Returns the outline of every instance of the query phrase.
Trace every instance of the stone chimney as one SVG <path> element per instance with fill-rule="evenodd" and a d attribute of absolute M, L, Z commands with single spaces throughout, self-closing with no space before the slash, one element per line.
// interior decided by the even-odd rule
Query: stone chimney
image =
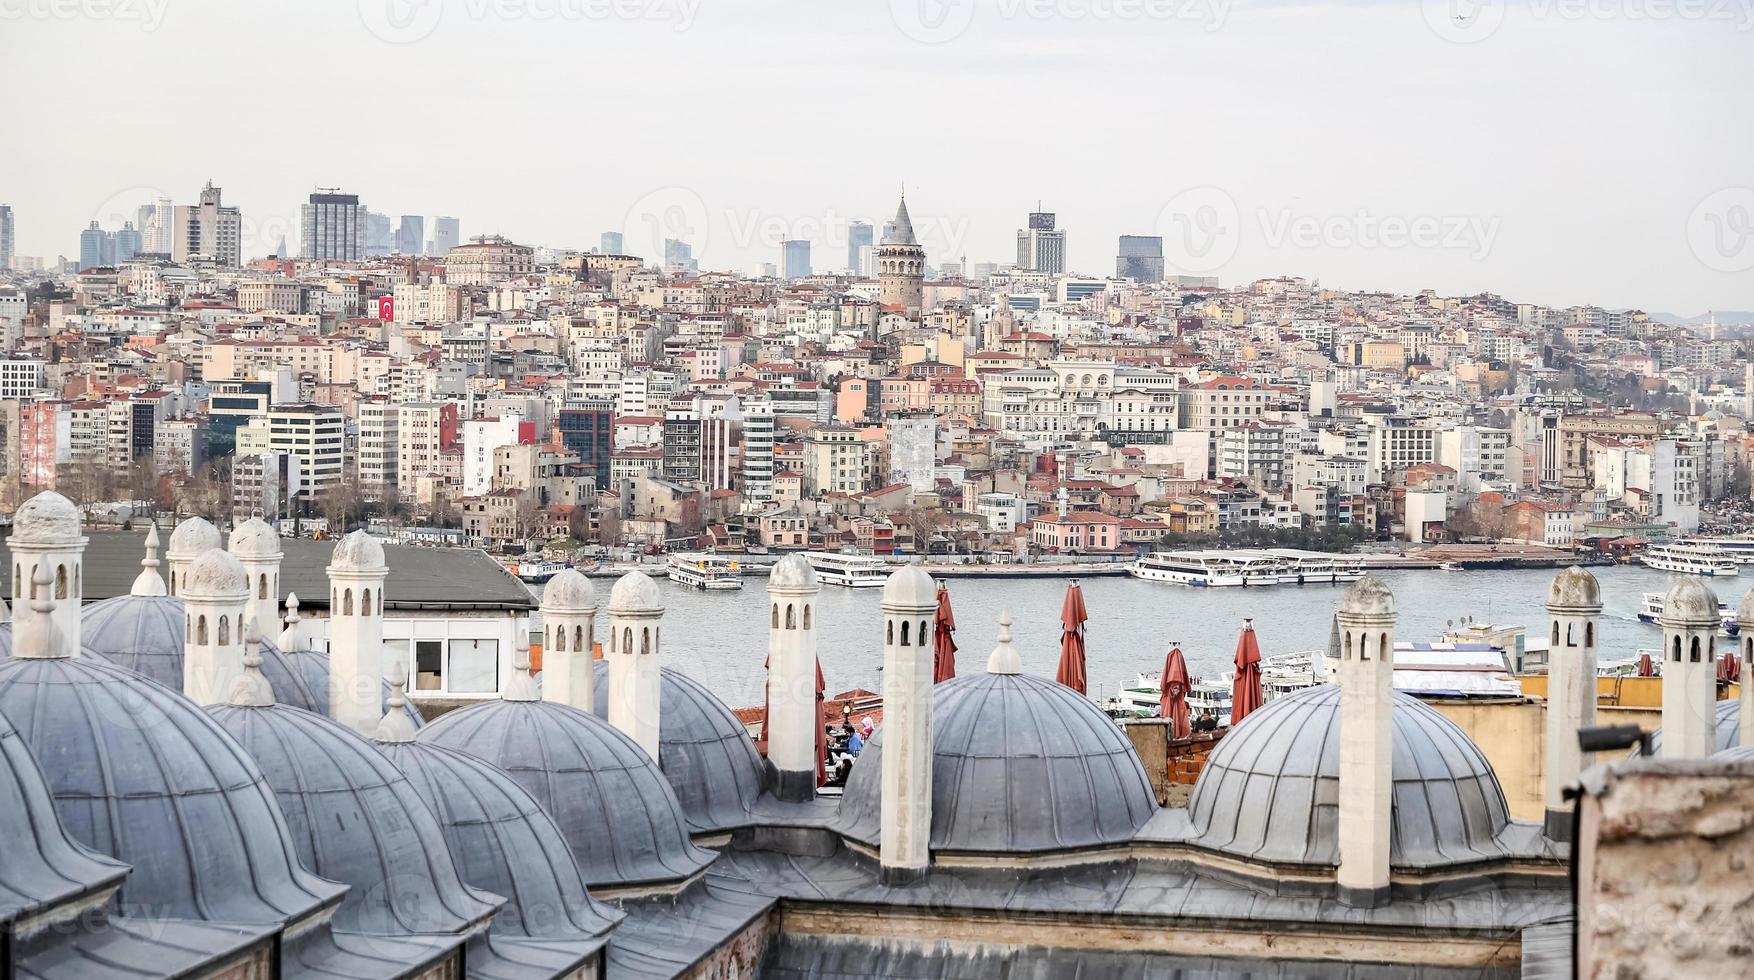
<path fill-rule="evenodd" d="M 1561 571 L 1552 584 L 1547 609 L 1550 618 L 1545 729 L 1546 754 L 1544 827 L 1547 838 L 1569 842 L 1574 808 L 1564 797 L 1564 791 L 1594 759 L 1580 751 L 1577 733 L 1580 728 L 1596 724 L 1597 628 L 1602 605 L 1598 583 L 1592 574 L 1577 566 Z"/>
<path fill-rule="evenodd" d="M 575 569 L 566 569 L 552 578 L 545 587 L 540 608 L 543 624 L 542 699 L 572 706 L 588 713 L 594 710 L 594 674 L 593 669 L 594 619 L 597 609 L 594 587 L 588 578 Z"/>
<path fill-rule="evenodd" d="M 924 875 L 930 861 L 933 749 L 932 702 L 934 663 L 931 624 L 938 603 L 930 575 L 910 565 L 891 574 L 883 591 L 884 630 L 882 748 L 881 752 L 880 853 L 881 874 L 886 883 L 901 884 Z"/>
<path fill-rule="evenodd" d="M 655 762 L 659 758 L 661 685 L 661 621 L 664 610 L 658 588 L 651 578 L 639 571 L 631 571 L 618 579 L 611 592 L 608 608 L 610 642 L 606 659 L 608 663 L 608 721 L 639 744 Z"/>
<path fill-rule="evenodd" d="M 179 523 L 170 535 L 166 556 L 169 572 L 168 592 L 172 596 L 180 596 L 182 592 L 182 583 L 191 564 L 207 551 L 222 546 L 222 539 L 217 529 L 204 518 L 192 516 Z"/>
<path fill-rule="evenodd" d="M 815 572 L 804 558 L 796 554 L 783 557 L 774 568 L 768 582 L 770 616 L 765 731 L 768 759 L 777 771 L 779 796 L 791 800 L 813 799 L 818 785 L 816 747 L 818 727 L 824 723 L 818 714 L 815 683 L 818 669 L 815 613 L 820 587 Z"/>
<path fill-rule="evenodd" d="M 246 575 L 240 563 L 226 552 L 214 547 L 189 564 L 181 577 L 181 595 L 186 613 L 183 694 L 202 706 L 227 703 L 242 668 L 246 636 L 245 616 L 249 597 Z"/>
<path fill-rule="evenodd" d="M 280 596 L 279 583 L 283 552 L 278 532 L 261 518 L 253 517 L 236 526 L 229 536 L 228 549 L 241 563 L 249 577 L 250 589 L 250 614 L 262 629 L 268 629 L 278 620 L 280 612 Z"/>
<path fill-rule="evenodd" d="M 330 585 L 330 716 L 368 738 L 378 725 L 382 717 L 383 641 L 383 593 L 388 571 L 381 545 L 364 532 L 356 530 L 342 538 L 334 548 L 327 571 Z"/>
<path fill-rule="evenodd" d="M 1343 642 L 1338 672 L 1340 691 L 1339 727 L 1338 834 L 1340 856 L 1337 878 L 1341 903 L 1361 909 L 1386 904 L 1390 888 L 1390 850 L 1392 817 L 1393 633 L 1397 618 L 1392 594 L 1380 580 L 1368 574 L 1349 587 L 1337 614 Z"/>
<path fill-rule="evenodd" d="M 81 613 L 83 581 L 83 555 L 88 540 L 83 534 L 79 510 L 69 499 L 53 491 L 44 491 L 33 496 L 18 508 L 13 519 L 13 531 L 7 542 L 13 562 L 13 590 L 15 603 L 22 591 L 30 600 L 50 597 L 54 602 L 52 613 L 60 643 L 65 645 L 67 657 L 78 657 L 82 649 Z M 38 569 L 47 573 L 47 586 L 38 583 Z M 52 593 L 46 597 L 36 594 L 46 587 Z"/>
<path fill-rule="evenodd" d="M 1715 748 L 1716 668 L 1713 646 L 1721 621 L 1716 595 L 1696 576 L 1679 577 L 1666 594 L 1659 622 L 1663 629 L 1662 706 L 1662 741 L 1660 755 L 1670 758 L 1703 758 L 1712 754 Z"/>

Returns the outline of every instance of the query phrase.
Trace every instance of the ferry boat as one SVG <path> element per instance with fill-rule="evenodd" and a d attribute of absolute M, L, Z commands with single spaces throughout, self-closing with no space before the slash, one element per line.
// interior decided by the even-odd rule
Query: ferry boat
<path fill-rule="evenodd" d="M 1712 537 L 1699 536 L 1682 538 L 1681 543 L 1716 548 L 1737 565 L 1754 564 L 1754 537 Z"/>
<path fill-rule="evenodd" d="M 1650 624 L 1658 624 L 1664 608 L 1664 594 L 1659 592 L 1645 592 L 1643 596 L 1643 604 L 1637 615 L 1639 621 Z M 1718 605 L 1720 620 L 1720 635 L 1733 636 L 1739 634 L 1739 626 L 1736 619 L 1736 611 L 1728 603 L 1720 601 Z"/>
<path fill-rule="evenodd" d="M 1237 550 L 1155 552 L 1141 557 L 1130 566 L 1129 573 L 1136 578 L 1202 587 L 1264 586 L 1298 582 L 1297 574 L 1289 561 L 1269 553 Z"/>
<path fill-rule="evenodd" d="M 667 571 L 670 580 L 680 585 L 708 591 L 735 590 L 742 588 L 742 569 L 737 561 L 725 556 L 705 552 L 699 553 L 676 553 L 668 556 Z"/>
<path fill-rule="evenodd" d="M 1117 717 L 1155 717 L 1161 707 L 1161 672 L 1138 674 L 1134 684 L 1121 687 L 1114 696 L 1103 703 L 1102 707 L 1109 715 Z M 1208 683 L 1195 679 L 1191 683 L 1187 701 L 1191 717 L 1197 717 L 1202 711 L 1211 710 L 1222 724 L 1228 724 L 1232 708 L 1233 693 L 1229 681 Z"/>
<path fill-rule="evenodd" d="M 1737 576 L 1739 571 L 1737 563 L 1721 548 L 1714 544 L 1680 542 L 1672 544 L 1651 545 L 1639 557 L 1639 561 L 1649 567 L 1664 571 L 1709 577 Z"/>
<path fill-rule="evenodd" d="M 542 560 L 523 560 L 504 563 L 503 567 L 516 578 L 528 584 L 543 584 L 570 566 L 562 562 Z"/>
<path fill-rule="evenodd" d="M 1338 554 L 1288 549 L 1268 549 L 1266 553 L 1288 562 L 1296 584 L 1350 583 L 1360 579 L 1366 574 L 1362 558 Z"/>
<path fill-rule="evenodd" d="M 802 555 L 816 572 L 819 582 L 853 588 L 883 588 L 891 569 L 889 564 L 875 556 L 824 552 L 807 552 Z"/>

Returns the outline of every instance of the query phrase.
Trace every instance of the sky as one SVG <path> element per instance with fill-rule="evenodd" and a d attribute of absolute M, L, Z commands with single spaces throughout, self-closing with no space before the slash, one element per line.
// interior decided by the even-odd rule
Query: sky
<path fill-rule="evenodd" d="M 489 233 L 552 248 L 595 248 L 603 231 L 624 231 L 627 251 L 652 256 L 666 234 L 690 239 L 704 268 L 746 271 L 779 258 L 781 240 L 811 239 L 818 271 L 846 265 L 846 223 L 887 220 L 903 187 L 929 260 L 1012 261 L 1017 230 L 1040 201 L 1066 231 L 1072 271 L 1111 275 L 1119 234 L 1163 235 L 1169 269 L 1231 283 L 1292 274 L 1341 288 L 1500 294 L 1518 301 L 1694 313 L 1754 309 L 1754 0 L 1403 0 L 1351 3 L 1218 0 L 0 0 L 0 88 L 6 96 L 0 201 L 13 205 L 20 255 L 77 255 L 78 233 L 94 218 L 111 228 L 159 194 L 189 204 L 209 178 L 243 211 L 246 255 L 270 254 L 282 236 L 296 250 L 299 203 L 317 186 L 353 191 L 376 212 L 458 216 L 465 237 Z"/>

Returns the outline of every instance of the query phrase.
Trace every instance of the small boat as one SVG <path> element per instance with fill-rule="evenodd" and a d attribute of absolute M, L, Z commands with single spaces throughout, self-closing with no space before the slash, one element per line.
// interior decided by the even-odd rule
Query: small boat
<path fill-rule="evenodd" d="M 1721 577 L 1736 576 L 1740 573 L 1737 563 L 1717 544 L 1678 542 L 1673 544 L 1651 545 L 1639 557 L 1639 561 L 1649 567 L 1664 571 L 1707 577 Z"/>
<path fill-rule="evenodd" d="M 726 556 L 710 553 L 701 552 L 697 553 L 676 553 L 669 556 L 667 563 L 667 573 L 670 580 L 680 585 L 707 591 L 723 591 L 740 589 L 742 570 L 739 562 Z"/>
<path fill-rule="evenodd" d="M 525 561 L 508 562 L 504 566 L 508 572 L 521 581 L 530 584 L 540 584 L 545 583 L 570 566 L 562 562 L 542 560 L 523 560 Z"/>
<path fill-rule="evenodd" d="M 884 586 L 891 568 L 889 564 L 875 556 L 824 552 L 807 552 L 802 555 L 816 572 L 819 582 L 853 588 L 880 588 Z"/>
<path fill-rule="evenodd" d="M 1438 570 L 1449 572 L 1456 572 L 1465 570 L 1461 563 L 1453 562 L 1443 562 L 1438 565 Z"/>

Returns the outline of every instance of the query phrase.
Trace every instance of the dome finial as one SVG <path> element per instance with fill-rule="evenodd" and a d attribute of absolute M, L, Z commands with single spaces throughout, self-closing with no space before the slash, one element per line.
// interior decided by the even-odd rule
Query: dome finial
<path fill-rule="evenodd" d="M 151 522 L 145 540 L 145 555 L 141 563 L 142 569 L 130 589 L 130 594 L 136 596 L 167 596 L 168 591 L 159 569 L 161 563 L 158 556 L 160 542 L 156 522 Z"/>
<path fill-rule="evenodd" d="M 389 743 L 403 743 L 413 741 L 416 734 L 414 725 L 406 710 L 407 704 L 405 693 L 408 671 L 406 663 L 400 659 L 393 661 L 387 673 L 390 693 L 385 703 L 386 712 L 372 736 L 375 741 Z"/>
<path fill-rule="evenodd" d="M 63 659 L 69 656 L 62 633 L 52 614 L 56 607 L 52 592 L 53 580 L 45 564 L 38 564 L 33 572 L 28 603 L 29 614 L 19 618 L 14 627 L 13 657 L 17 659 Z"/>
<path fill-rule="evenodd" d="M 1021 664 L 1020 657 L 1012 644 L 1010 628 L 1013 622 L 1009 607 L 1002 608 L 998 621 L 999 627 L 998 641 L 989 658 L 987 669 L 991 674 L 1021 674 Z"/>
<path fill-rule="evenodd" d="M 535 701 L 539 699 L 535 683 L 531 675 L 531 659 L 528 632 L 524 629 L 518 629 L 514 646 L 513 663 L 513 675 L 503 695 L 503 701 Z"/>
<path fill-rule="evenodd" d="M 263 658 L 261 650 L 263 640 L 256 617 L 250 616 L 245 625 L 243 670 L 235 682 L 230 693 L 229 704 L 242 707 L 259 707 L 270 706 L 277 703 L 272 688 L 262 671 Z"/>

